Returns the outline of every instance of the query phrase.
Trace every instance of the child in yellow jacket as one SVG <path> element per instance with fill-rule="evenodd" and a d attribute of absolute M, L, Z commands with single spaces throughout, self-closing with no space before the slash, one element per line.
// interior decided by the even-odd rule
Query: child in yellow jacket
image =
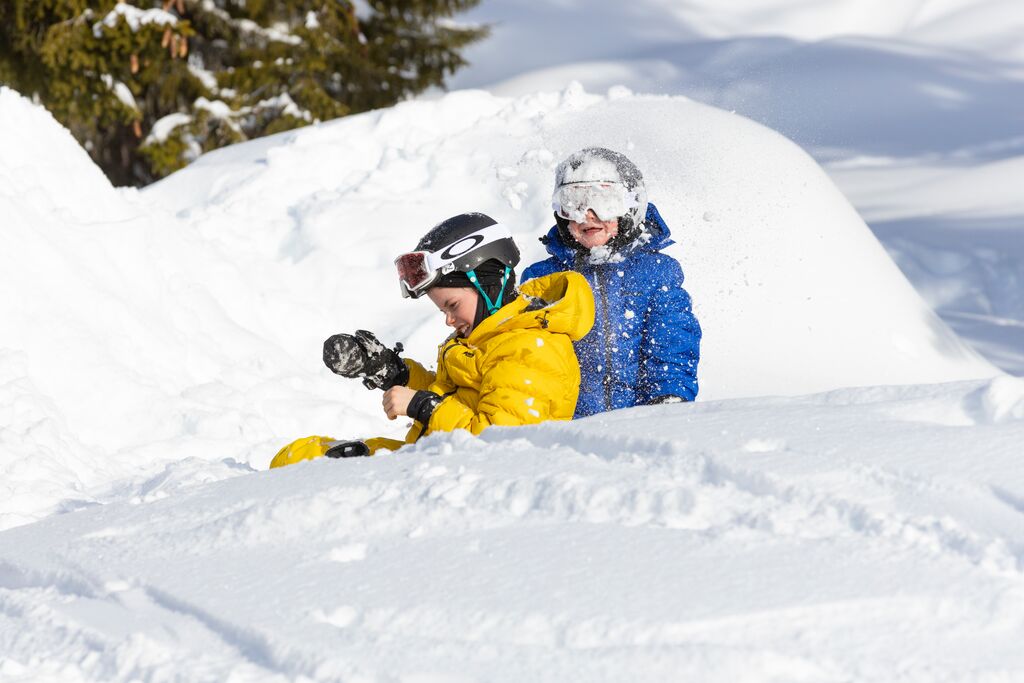
<path fill-rule="evenodd" d="M 382 405 L 389 419 L 407 415 L 415 420 L 404 441 L 381 438 L 341 441 L 319 436 L 307 437 L 287 445 L 272 459 L 271 468 L 326 455 L 330 457 L 366 456 L 383 449 L 394 450 L 432 432 L 465 429 L 476 435 L 491 424 L 511 426 L 572 419 L 579 391 L 580 371 L 573 345 L 590 331 L 594 320 L 594 300 L 586 279 L 574 272 L 560 272 L 532 280 L 516 291 L 514 270 L 520 254 L 508 230 L 484 214 L 468 212 L 441 222 L 419 241 L 416 250 L 402 255 L 395 260 L 404 297 L 428 296 L 455 332 L 439 346 L 436 372 L 429 371 L 415 361 L 398 357 L 401 346 L 389 350 L 369 331 L 331 336 L 324 344 L 324 361 L 332 371 L 346 377 L 359 377 L 367 387 L 385 389 Z"/>

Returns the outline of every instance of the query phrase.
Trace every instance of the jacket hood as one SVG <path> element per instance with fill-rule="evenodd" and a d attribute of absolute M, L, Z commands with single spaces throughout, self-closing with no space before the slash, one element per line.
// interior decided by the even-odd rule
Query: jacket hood
<path fill-rule="evenodd" d="M 492 337 L 511 330 L 532 329 L 543 329 L 553 332 L 566 334 L 575 342 L 587 335 L 593 326 L 595 314 L 593 294 L 584 276 L 574 272 L 559 272 L 531 280 L 521 286 L 519 297 L 482 321 L 469 335 L 466 340 L 469 344 L 480 345 Z"/>
<path fill-rule="evenodd" d="M 648 203 L 643 229 L 639 237 L 618 251 L 624 257 L 628 257 L 632 252 L 645 251 L 653 252 L 659 251 L 673 244 L 670 231 L 653 203 Z M 541 240 L 545 245 L 547 253 L 569 268 L 573 268 L 578 254 L 577 250 L 563 241 L 556 225 L 551 228 Z"/>

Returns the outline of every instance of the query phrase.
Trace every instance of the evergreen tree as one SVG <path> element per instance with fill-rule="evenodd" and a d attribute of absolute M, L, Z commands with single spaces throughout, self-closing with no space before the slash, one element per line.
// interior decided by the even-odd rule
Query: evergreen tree
<path fill-rule="evenodd" d="M 433 86 L 443 86 L 445 78 L 466 64 L 461 49 L 486 35 L 487 28 L 457 25 L 451 17 L 478 4 L 479 0 L 49 0 L 0 0 L 0 81 L 43 103 L 76 137 L 116 184 L 145 184 L 177 170 L 202 153 L 228 144 L 391 104 Z"/>

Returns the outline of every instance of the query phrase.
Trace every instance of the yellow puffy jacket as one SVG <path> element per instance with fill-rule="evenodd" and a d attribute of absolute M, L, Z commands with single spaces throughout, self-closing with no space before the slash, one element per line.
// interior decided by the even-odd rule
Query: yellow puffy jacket
<path fill-rule="evenodd" d="M 411 360 L 405 360 L 410 372 L 409 389 L 430 391 L 444 397 L 432 413 L 426 426 L 415 420 L 404 441 L 381 438 L 364 439 L 372 453 L 384 449 L 394 450 L 428 433 L 465 429 L 476 435 L 492 424 L 509 426 L 539 423 L 546 420 L 572 420 L 579 391 L 580 373 L 572 342 L 584 338 L 594 323 L 594 299 L 586 279 L 574 272 L 560 272 L 532 280 L 521 286 L 519 297 L 483 320 L 466 338 L 450 337 L 439 347 L 436 373 Z M 282 449 L 272 461 L 271 468 L 321 456 L 336 442 L 328 437 L 313 436 L 298 440 Z"/>

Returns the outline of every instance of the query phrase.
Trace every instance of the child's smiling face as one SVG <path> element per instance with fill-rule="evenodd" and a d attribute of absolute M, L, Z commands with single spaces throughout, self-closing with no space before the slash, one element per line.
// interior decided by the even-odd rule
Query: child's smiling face
<path fill-rule="evenodd" d="M 568 225 L 570 233 L 579 244 L 588 249 L 603 246 L 616 236 L 618 232 L 618 219 L 614 218 L 607 221 L 601 221 L 593 210 L 587 209 L 586 220 L 582 222 L 570 221 Z"/>
<path fill-rule="evenodd" d="M 477 311 L 479 293 L 470 288 L 454 287 L 431 287 L 426 294 L 444 315 L 446 324 L 455 329 L 459 337 L 467 337 L 473 329 Z"/>

